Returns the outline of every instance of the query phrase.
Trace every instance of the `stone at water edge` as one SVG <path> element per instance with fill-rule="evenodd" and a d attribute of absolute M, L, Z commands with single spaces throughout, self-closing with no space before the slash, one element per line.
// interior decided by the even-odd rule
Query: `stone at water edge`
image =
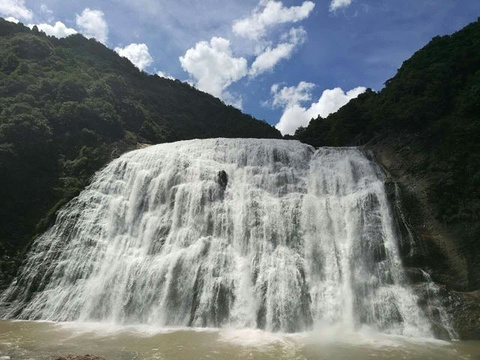
<path fill-rule="evenodd" d="M 57 360 L 105 360 L 105 358 L 100 357 L 93 355 L 88 354 L 86 355 L 80 356 L 74 355 L 70 355 L 62 356 L 56 359 Z"/>

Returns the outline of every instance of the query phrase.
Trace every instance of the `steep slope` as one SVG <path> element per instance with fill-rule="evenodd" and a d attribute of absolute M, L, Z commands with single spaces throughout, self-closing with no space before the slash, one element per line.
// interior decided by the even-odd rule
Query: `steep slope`
<path fill-rule="evenodd" d="M 188 84 L 142 73 L 127 60 L 94 40 L 75 35 L 64 39 L 49 37 L 35 29 L 31 30 L 20 24 L 13 24 L 0 18 L 0 251 L 3 271 L 14 272 L 14 266 L 5 259 L 22 250 L 35 234 L 45 229 L 58 208 L 81 190 L 95 171 L 118 155 L 143 143 L 159 143 L 191 138 L 232 137 L 279 138 L 279 132 L 269 125 L 253 118 L 209 95 L 194 89 Z"/>
<path fill-rule="evenodd" d="M 296 137 L 302 141 L 317 146 L 365 145 L 372 150 L 378 161 L 383 164 L 403 190 L 403 202 L 409 221 L 425 248 L 415 256 L 405 257 L 406 264 L 427 268 L 437 282 L 445 284 L 451 289 L 464 290 L 480 290 L 480 19 L 451 36 L 437 37 L 403 64 L 394 78 L 387 81 L 383 90 L 377 93 L 370 90 L 325 119 L 319 118 L 312 120 L 308 127 L 297 130 Z"/>

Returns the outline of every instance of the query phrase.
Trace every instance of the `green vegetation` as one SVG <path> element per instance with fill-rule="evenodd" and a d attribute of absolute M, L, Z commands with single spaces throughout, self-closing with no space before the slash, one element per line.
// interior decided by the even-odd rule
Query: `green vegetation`
<path fill-rule="evenodd" d="M 480 207 L 480 20 L 450 36 L 435 37 L 431 42 L 403 64 L 395 77 L 387 81 L 383 90 L 377 93 L 370 90 L 325 119 L 319 118 L 312 120 L 308 126 L 297 131 L 296 138 L 316 146 L 329 146 L 395 144 L 396 150 L 401 156 L 409 175 L 425 179 L 429 183 L 427 198 L 435 218 L 447 228 L 453 230 L 462 251 L 468 262 L 470 288 L 480 288 Z"/>
<path fill-rule="evenodd" d="M 269 125 L 253 118 L 209 95 L 196 90 L 188 84 L 142 73 L 127 60 L 94 40 L 88 40 L 80 35 L 57 39 L 0 18 L 0 260 L 0 274 L 13 271 L 8 258 L 22 251 L 32 238 L 50 223 L 59 207 L 81 191 L 94 173 L 114 157 L 143 143 L 159 143 L 184 139 L 215 137 L 280 137 L 279 132 Z"/>

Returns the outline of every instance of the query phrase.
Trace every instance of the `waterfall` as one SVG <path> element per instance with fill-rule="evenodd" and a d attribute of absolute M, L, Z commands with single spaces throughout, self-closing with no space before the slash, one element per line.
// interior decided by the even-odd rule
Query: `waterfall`
<path fill-rule="evenodd" d="M 357 148 L 313 148 L 295 141 L 240 139 L 208 139 L 162 144 L 130 152 L 113 161 L 93 178 L 91 185 L 61 210 L 54 225 L 36 240 L 18 277 L 2 296 L 3 316 L 10 318 L 64 321 L 90 321 L 167 326 L 219 327 L 224 326 L 260 328 L 270 331 L 296 332 L 324 326 L 343 326 L 351 330 L 366 326 L 388 334 L 431 337 L 432 329 L 406 279 L 398 248 L 398 237 L 384 187 L 384 173 Z"/>

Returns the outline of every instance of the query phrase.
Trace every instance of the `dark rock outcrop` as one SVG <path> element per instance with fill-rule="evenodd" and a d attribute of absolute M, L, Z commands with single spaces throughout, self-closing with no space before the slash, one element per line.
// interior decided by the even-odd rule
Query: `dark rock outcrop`
<path fill-rule="evenodd" d="M 393 208 L 401 241 L 399 245 L 407 276 L 420 300 L 420 305 L 430 319 L 436 336 L 447 340 L 451 335 L 441 324 L 441 317 L 447 316 L 458 338 L 465 340 L 480 340 L 480 291 L 475 289 L 475 283 L 471 280 L 478 271 L 474 268 L 469 256 L 459 239 L 463 238 L 463 227 L 453 226 L 448 227 L 438 221 L 435 215 L 437 211 L 432 204 L 430 196 L 431 177 L 428 172 L 411 171 L 420 167 L 426 155 L 418 148 L 422 145 L 412 140 L 408 149 L 402 146 L 407 140 L 398 137 L 388 138 L 368 147 L 377 163 L 387 172 L 386 188 L 388 196 Z"/>
<path fill-rule="evenodd" d="M 461 236 L 461 229 L 454 226 L 447 226 L 439 221 L 435 215 L 438 210 L 432 205 L 430 187 L 432 179 L 429 173 L 415 171 L 411 170 L 420 167 L 427 155 L 420 150 L 421 145 L 411 140 L 408 148 L 402 147 L 407 140 L 397 136 L 397 138 L 387 138 L 370 147 L 374 155 L 375 160 L 388 172 L 390 180 L 397 188 L 396 193 L 389 199 L 394 202 L 396 216 L 402 237 L 401 250 L 405 266 L 420 268 L 426 271 L 432 278 L 437 283 L 446 285 L 448 289 L 459 291 L 468 291 L 475 290 L 475 284 L 471 280 L 477 272 L 458 240 Z"/>
<path fill-rule="evenodd" d="M 222 189 L 225 190 L 228 184 L 228 174 L 223 170 L 221 171 L 219 171 L 217 177 L 217 181 Z"/>
<path fill-rule="evenodd" d="M 449 291 L 446 297 L 446 308 L 448 313 L 451 314 L 453 324 L 452 324 L 459 336 L 462 340 L 476 340 L 480 339 L 480 291 L 468 292 Z"/>

